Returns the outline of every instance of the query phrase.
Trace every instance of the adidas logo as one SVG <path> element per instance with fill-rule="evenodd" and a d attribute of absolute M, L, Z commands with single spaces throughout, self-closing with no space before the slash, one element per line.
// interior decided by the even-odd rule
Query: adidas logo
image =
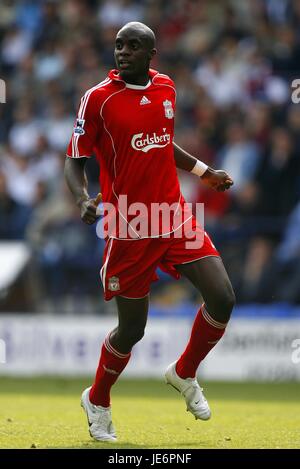
<path fill-rule="evenodd" d="M 152 102 L 145 96 L 143 96 L 140 102 L 140 105 L 144 105 L 149 104 Z"/>

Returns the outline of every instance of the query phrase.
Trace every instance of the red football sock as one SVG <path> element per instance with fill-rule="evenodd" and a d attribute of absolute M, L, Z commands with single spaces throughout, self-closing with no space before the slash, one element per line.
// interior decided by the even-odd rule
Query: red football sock
<path fill-rule="evenodd" d="M 223 335 L 227 324 L 218 322 L 211 317 L 207 311 L 204 304 L 203 304 L 196 316 L 192 329 L 190 339 L 185 350 L 177 362 L 176 367 L 176 371 L 179 376 L 184 379 L 189 378 L 194 378 L 196 375 L 196 371 L 200 363 L 206 356 L 212 348 L 216 345 Z"/>
<path fill-rule="evenodd" d="M 112 347 L 109 341 L 110 333 L 106 338 L 102 346 L 101 354 L 95 378 L 95 381 L 90 391 L 89 396 L 91 403 L 95 405 L 99 405 L 103 407 L 110 407 L 110 390 L 112 386 L 116 381 L 123 370 L 126 366 L 130 358 L 131 354 L 122 354 Z"/>

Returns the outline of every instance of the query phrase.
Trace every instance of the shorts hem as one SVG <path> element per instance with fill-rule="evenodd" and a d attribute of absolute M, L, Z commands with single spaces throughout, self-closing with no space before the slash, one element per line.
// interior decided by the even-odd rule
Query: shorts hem
<path fill-rule="evenodd" d="M 123 298 L 130 299 L 141 299 L 147 297 L 149 295 L 150 291 L 145 295 L 140 297 L 130 297 L 123 295 L 117 295 L 115 296 L 119 296 Z"/>
<path fill-rule="evenodd" d="M 129 297 L 124 295 L 116 294 L 113 295 L 108 298 L 107 297 L 106 299 L 104 295 L 104 300 L 106 301 L 110 301 L 111 300 L 117 296 L 119 296 L 123 298 L 135 300 L 137 300 L 147 297 L 149 295 L 150 291 L 145 295 L 140 297 Z"/>
<path fill-rule="evenodd" d="M 199 260 L 210 257 L 219 257 L 219 258 L 221 257 L 219 253 L 218 255 L 217 253 L 215 254 L 211 254 L 194 259 L 186 261 L 187 262 L 183 262 L 179 264 L 173 264 L 176 265 L 183 265 L 191 263 L 196 261 Z"/>

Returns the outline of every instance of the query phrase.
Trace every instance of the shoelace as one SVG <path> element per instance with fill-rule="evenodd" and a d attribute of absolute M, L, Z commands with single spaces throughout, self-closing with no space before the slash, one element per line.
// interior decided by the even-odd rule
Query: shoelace
<path fill-rule="evenodd" d="M 97 422 L 94 423 L 102 423 L 106 425 L 109 425 L 111 421 L 110 412 L 108 411 L 103 411 L 102 409 L 98 409 L 97 406 L 93 405 L 92 406 L 92 412 L 94 417 Z"/>
<path fill-rule="evenodd" d="M 202 403 L 206 403 L 207 401 L 203 394 L 202 395 L 203 389 L 203 388 L 198 385 L 200 384 L 196 381 L 192 381 L 194 382 L 191 382 L 190 386 L 188 386 L 182 394 L 185 398 L 187 392 L 192 388 L 193 388 L 197 391 L 201 390 L 200 391 L 202 392 L 199 392 L 199 397 L 197 397 L 197 400 Z"/>
<path fill-rule="evenodd" d="M 203 388 L 199 386 L 199 384 L 194 383 L 193 386 L 195 388 L 198 390 L 200 389 L 201 392 L 199 393 L 200 395 L 199 400 L 200 398 L 201 403 L 206 403 L 207 401 L 204 395 L 203 394 Z"/>
<path fill-rule="evenodd" d="M 111 418 L 110 413 L 105 411 L 101 411 L 93 414 L 96 415 L 95 423 L 98 425 L 101 424 L 101 429 L 97 429 L 94 434 L 103 436 L 103 431 L 109 435 L 115 437 L 116 437 Z"/>

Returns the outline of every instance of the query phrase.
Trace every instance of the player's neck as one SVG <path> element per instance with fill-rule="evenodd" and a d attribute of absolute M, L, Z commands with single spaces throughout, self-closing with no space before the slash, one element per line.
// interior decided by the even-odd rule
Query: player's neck
<path fill-rule="evenodd" d="M 145 86 L 148 84 L 149 80 L 149 75 L 147 71 L 147 74 L 139 76 L 133 77 L 129 77 L 123 78 L 121 74 L 121 76 L 126 83 L 128 84 L 141 86 Z"/>

